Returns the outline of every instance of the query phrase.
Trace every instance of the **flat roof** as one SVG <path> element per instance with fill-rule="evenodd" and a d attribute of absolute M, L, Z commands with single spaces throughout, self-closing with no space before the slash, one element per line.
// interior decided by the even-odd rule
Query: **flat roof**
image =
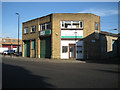
<path fill-rule="evenodd" d="M 23 22 L 23 24 L 29 22 L 42 18 L 49 16 L 53 14 L 90 14 L 95 16 L 99 16 L 92 13 L 50 13 L 52 14 L 45 15 L 38 18 L 33 19 Z"/>

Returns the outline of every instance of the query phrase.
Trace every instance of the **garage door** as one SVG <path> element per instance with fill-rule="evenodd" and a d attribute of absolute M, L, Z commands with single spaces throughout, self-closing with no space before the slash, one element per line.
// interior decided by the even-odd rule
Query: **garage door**
<path fill-rule="evenodd" d="M 41 40 L 41 45 L 40 43 L 41 47 L 40 50 L 40 54 L 41 58 L 51 58 L 51 37 L 42 37 Z"/>
<path fill-rule="evenodd" d="M 25 57 L 30 57 L 30 41 L 25 41 Z"/>

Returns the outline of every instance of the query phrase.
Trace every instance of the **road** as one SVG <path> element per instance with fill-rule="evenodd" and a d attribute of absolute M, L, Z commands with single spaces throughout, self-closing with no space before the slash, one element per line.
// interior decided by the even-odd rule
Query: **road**
<path fill-rule="evenodd" d="M 71 62 L 69 63 L 63 62 L 59 60 L 60 63 L 53 61 L 52 60 L 48 62 L 45 60 L 40 60 L 42 59 L 36 60 L 32 58 L 19 58 L 3 57 L 2 60 L 2 86 L 3 90 L 5 88 L 118 88 L 118 73 L 119 75 L 118 69 L 118 65 L 110 64 L 106 64 L 88 63 L 83 63 L 79 62 L 75 63 Z"/>

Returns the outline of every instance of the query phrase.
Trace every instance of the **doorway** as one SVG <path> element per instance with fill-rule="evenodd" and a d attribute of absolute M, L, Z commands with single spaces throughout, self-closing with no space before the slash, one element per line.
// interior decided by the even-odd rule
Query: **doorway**
<path fill-rule="evenodd" d="M 76 58 L 76 45 L 74 44 L 69 44 L 69 58 Z"/>

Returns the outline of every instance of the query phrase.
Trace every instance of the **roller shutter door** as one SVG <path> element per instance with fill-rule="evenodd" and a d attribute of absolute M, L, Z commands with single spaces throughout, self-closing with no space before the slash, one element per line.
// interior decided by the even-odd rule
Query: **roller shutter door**
<path fill-rule="evenodd" d="M 40 43 L 41 46 L 41 50 L 40 48 L 41 56 L 40 54 L 41 58 L 51 58 L 51 37 L 42 37 L 41 40 L 41 45 Z"/>

